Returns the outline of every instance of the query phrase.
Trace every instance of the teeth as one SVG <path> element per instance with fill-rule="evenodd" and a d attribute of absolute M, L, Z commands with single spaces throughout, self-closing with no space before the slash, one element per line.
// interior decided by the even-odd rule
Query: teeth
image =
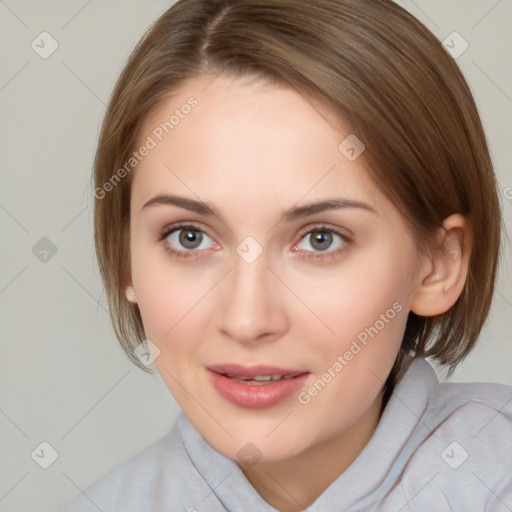
<path fill-rule="evenodd" d="M 252 381 L 250 380 L 259 381 L 266 381 L 283 380 L 292 378 L 298 375 L 298 374 L 293 375 L 279 376 L 271 376 L 269 375 L 265 376 L 243 377 L 240 376 L 227 374 L 226 376 L 230 378 L 239 379 L 237 380 Z"/>

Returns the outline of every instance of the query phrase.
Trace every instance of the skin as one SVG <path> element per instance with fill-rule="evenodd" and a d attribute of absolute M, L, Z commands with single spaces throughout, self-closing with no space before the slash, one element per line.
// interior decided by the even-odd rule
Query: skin
<path fill-rule="evenodd" d="M 463 289 L 471 244 L 471 230 L 462 215 L 448 217 L 438 240 L 450 240 L 451 256 L 418 254 L 403 217 L 371 181 L 365 169 L 364 155 L 350 162 L 337 148 L 351 130 L 338 122 L 336 130 L 326 121 L 330 115 L 292 90 L 259 81 L 220 76 L 214 80 L 205 74 L 186 83 L 147 117 L 140 142 L 193 95 L 199 103 L 138 165 L 133 176 L 130 211 L 130 240 L 131 274 L 127 280 L 130 301 L 139 305 L 146 335 L 161 351 L 155 362 L 161 377 L 193 425 L 216 450 L 237 461 L 237 452 L 249 441 L 257 447 L 262 457 L 251 467 L 238 463 L 257 492 L 278 510 L 297 511 L 309 506 L 357 458 L 377 427 L 382 387 L 398 353 L 409 310 L 421 314 L 439 314 L 449 309 Z M 299 403 L 296 393 L 271 408 L 247 409 L 226 401 L 211 385 L 205 366 L 233 362 L 244 364 L 264 363 L 311 372 L 303 391 L 313 384 L 349 347 L 358 334 L 376 322 L 396 302 L 402 309 L 308 404 Z M 348 198 L 366 203 L 376 211 L 350 208 L 327 210 L 288 223 L 280 218 L 286 209 L 329 198 Z M 223 217 L 195 213 L 173 205 L 142 206 L 157 194 L 173 194 L 211 203 Z M 179 243 L 180 230 L 159 242 L 158 233 L 177 222 L 191 223 L 204 234 L 199 248 L 191 249 Z M 248 235 L 254 238 L 264 251 L 253 263 L 247 263 L 235 250 Z M 335 235 L 323 251 L 314 244 L 322 225 L 331 227 L 348 238 Z M 166 245 L 191 256 L 182 258 L 167 253 Z"/>

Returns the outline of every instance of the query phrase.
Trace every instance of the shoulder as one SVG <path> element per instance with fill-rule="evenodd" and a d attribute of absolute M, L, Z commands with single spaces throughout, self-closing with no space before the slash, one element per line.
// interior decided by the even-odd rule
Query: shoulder
<path fill-rule="evenodd" d="M 425 419 L 432 422 L 434 438 L 443 439 L 460 439 L 475 447 L 488 447 L 495 445 L 512 449 L 512 385 L 493 383 L 444 383 L 439 385 L 437 391 L 432 397 L 429 409 Z M 508 464 L 512 464 L 512 457 L 507 459 Z M 497 455 L 492 455 L 493 460 L 497 462 Z"/>
<path fill-rule="evenodd" d="M 432 396 L 427 410 L 420 420 L 428 433 L 410 454 L 400 480 L 401 493 L 411 498 L 410 510 L 427 510 L 435 503 L 437 511 L 466 510 L 485 510 L 489 512 L 507 510 L 504 503 L 512 510 L 512 386 L 492 383 L 444 383 L 438 385 Z"/>
<path fill-rule="evenodd" d="M 143 510 L 156 510 L 163 506 L 163 499 L 167 506 L 172 505 L 175 510 L 186 510 L 183 504 L 179 503 L 179 490 L 185 479 L 193 480 L 194 469 L 191 465 L 183 445 L 176 421 L 170 432 L 159 440 L 122 463 L 118 465 L 110 472 L 84 491 L 64 512 L 96 512 L 100 510 L 104 512 L 139 512 Z"/>

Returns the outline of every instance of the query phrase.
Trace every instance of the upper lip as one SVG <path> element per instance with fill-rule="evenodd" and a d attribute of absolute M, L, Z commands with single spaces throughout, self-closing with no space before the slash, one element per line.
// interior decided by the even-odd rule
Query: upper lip
<path fill-rule="evenodd" d="M 280 368 L 275 366 L 265 365 L 258 365 L 246 366 L 238 364 L 220 364 L 206 367 L 211 371 L 216 373 L 236 376 L 250 378 L 258 376 L 277 376 L 298 375 L 304 373 L 308 373 L 303 370 L 295 369 Z"/>

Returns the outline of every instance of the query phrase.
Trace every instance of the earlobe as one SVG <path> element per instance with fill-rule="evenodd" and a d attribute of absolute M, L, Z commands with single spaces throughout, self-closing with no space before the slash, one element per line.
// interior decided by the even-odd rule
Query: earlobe
<path fill-rule="evenodd" d="M 133 285 L 128 285 L 126 288 L 125 292 L 127 300 L 132 303 L 136 304 L 137 302 L 135 291 Z"/>
<path fill-rule="evenodd" d="M 437 249 L 431 255 L 422 271 L 425 275 L 413 296 L 410 307 L 412 312 L 420 316 L 434 316 L 444 313 L 453 306 L 462 292 L 467 277 L 472 246 L 472 231 L 468 220 L 460 214 L 453 214 L 445 219 L 439 231 L 439 241 Z"/>

